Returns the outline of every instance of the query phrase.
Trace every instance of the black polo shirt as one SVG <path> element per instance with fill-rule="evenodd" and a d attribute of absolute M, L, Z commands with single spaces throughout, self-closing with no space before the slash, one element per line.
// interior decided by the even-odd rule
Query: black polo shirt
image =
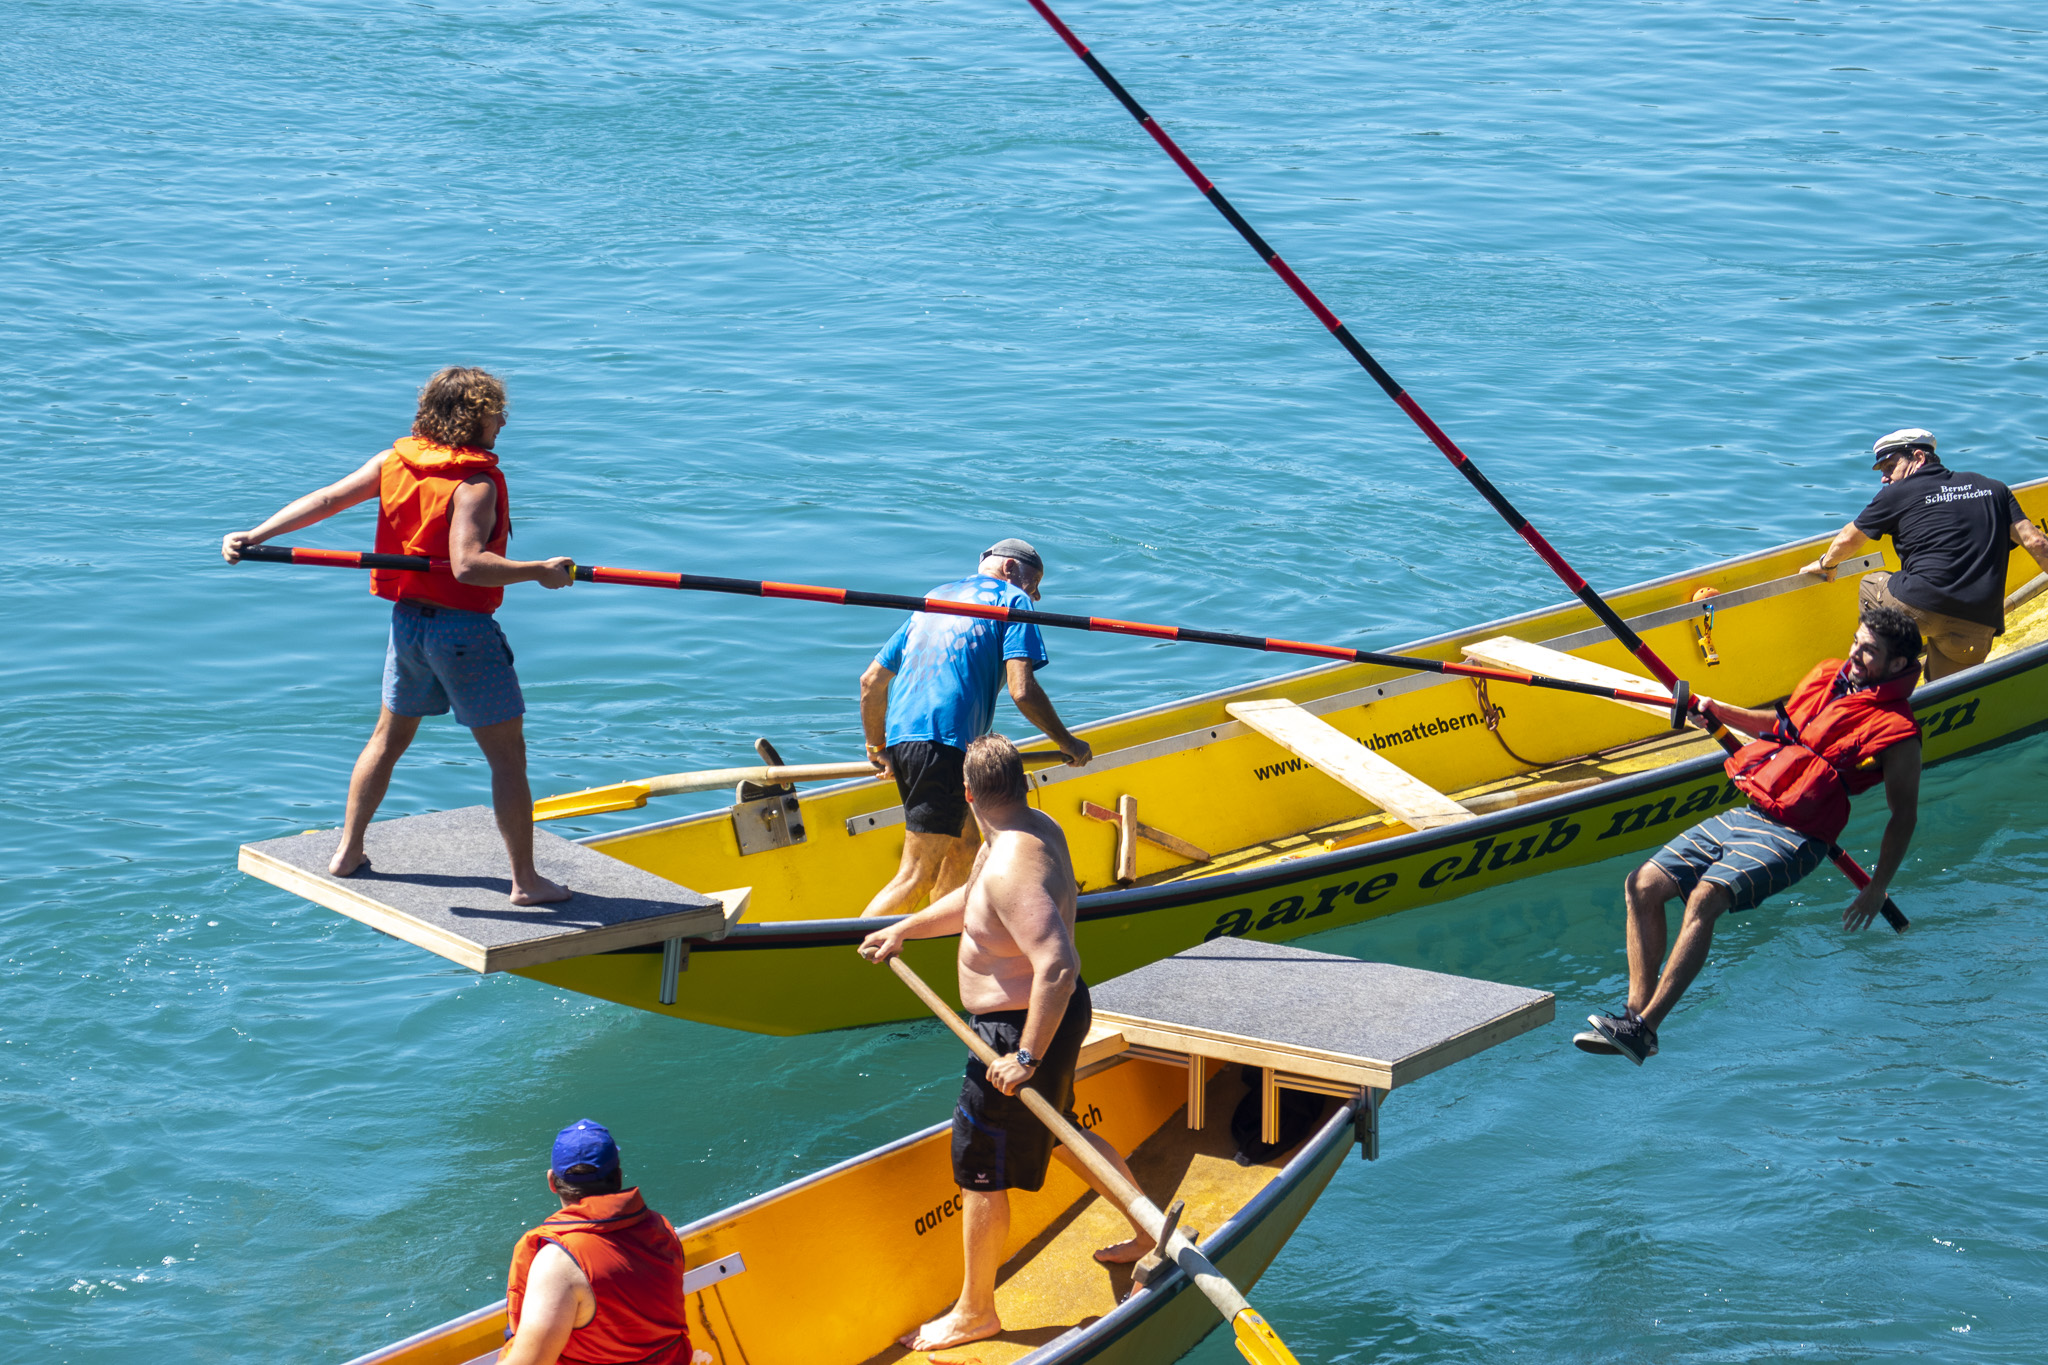
<path fill-rule="evenodd" d="M 1995 479 L 1930 463 L 1909 477 L 1886 485 L 1855 519 L 1855 527 L 1870 539 L 1892 536 L 1902 567 L 1889 581 L 1889 590 L 1899 601 L 1916 608 L 2002 629 L 2004 587 L 2012 542 L 2010 527 L 2026 518 L 2009 488 Z"/>

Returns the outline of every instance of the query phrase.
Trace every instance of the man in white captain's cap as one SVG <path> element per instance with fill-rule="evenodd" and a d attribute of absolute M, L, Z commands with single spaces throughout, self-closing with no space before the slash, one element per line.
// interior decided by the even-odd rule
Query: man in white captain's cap
<path fill-rule="evenodd" d="M 1924 676 L 1929 682 L 1982 662 L 2003 630 L 2008 559 L 2015 544 L 2025 550 L 2048 573 L 2048 537 L 2026 517 L 2008 486 L 1983 475 L 1947 469 L 1936 455 L 1936 438 L 1927 429 L 1905 428 L 1880 437 L 1872 446 L 1874 465 L 1885 486 L 1817 559 L 1800 570 L 1832 580 L 1836 565 L 1869 549 L 1886 535 L 1892 536 L 1901 565 L 1900 571 L 1867 573 L 1860 585 L 1861 605 L 1898 607 L 1916 622 L 1928 644 Z"/>

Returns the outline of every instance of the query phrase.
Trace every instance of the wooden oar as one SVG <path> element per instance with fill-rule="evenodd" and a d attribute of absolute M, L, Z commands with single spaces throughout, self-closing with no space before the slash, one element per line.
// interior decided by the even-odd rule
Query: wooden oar
<path fill-rule="evenodd" d="M 2011 613 L 2040 594 L 2044 589 L 2048 589 L 2048 572 L 2037 575 L 2005 598 L 2003 608 L 2005 613 Z"/>
<path fill-rule="evenodd" d="M 650 797 L 714 790 L 744 782 L 773 785 L 875 776 L 875 770 L 867 762 L 800 765 L 736 767 L 661 775 L 544 798 L 534 804 L 535 821 L 598 814 L 643 807 Z"/>
<path fill-rule="evenodd" d="M 720 789 L 745 782 L 767 786 L 876 776 L 873 766 L 865 761 L 827 764 L 753 766 L 703 770 L 650 777 L 544 798 L 534 804 L 535 821 L 578 816 L 584 816 L 645 807 L 648 798 Z M 1066 761 L 1062 753 L 1029 752 L 1021 755 L 1027 767 L 1052 765 Z"/>
<path fill-rule="evenodd" d="M 1034 1088 L 1027 1084 L 1017 1091 L 1018 1097 L 1113 1195 L 1133 1220 L 1155 1239 L 1166 1236 L 1159 1250 L 1172 1258 L 1232 1326 L 1238 1351 L 1253 1365 L 1298 1365 L 1296 1358 L 1268 1322 L 1251 1307 L 1243 1294 L 1176 1228 L 1165 1228 L 1165 1217 L 1156 1205 L 1114 1167 Z M 888 961 L 895 973 L 986 1066 L 997 1062 L 997 1054 L 898 956 Z"/>

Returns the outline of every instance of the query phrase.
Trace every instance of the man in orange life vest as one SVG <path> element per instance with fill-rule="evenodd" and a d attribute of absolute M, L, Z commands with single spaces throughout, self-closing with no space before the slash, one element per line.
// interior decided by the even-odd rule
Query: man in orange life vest
<path fill-rule="evenodd" d="M 555 1140 L 546 1182 L 563 1207 L 520 1238 L 515 1247 L 508 1282 L 506 1313 L 508 1343 L 498 1358 L 501 1365 L 689 1365 L 693 1355 L 685 1314 L 684 1255 L 669 1220 L 646 1206 L 637 1188 L 623 1190 L 619 1151 L 607 1130 L 587 1118 L 560 1131 Z"/>
<path fill-rule="evenodd" d="M 1865 607 L 1847 660 L 1824 660 L 1809 673 L 1775 714 L 1700 697 L 1699 710 L 1757 739 L 1728 757 L 1725 771 L 1752 804 L 1703 821 L 1681 834 L 1635 872 L 1626 885 L 1630 986 L 1627 1004 L 1619 1015 L 1592 1015 L 1574 1043 L 1585 1052 L 1626 1056 L 1638 1065 L 1658 1051 L 1657 1030 L 1705 963 L 1717 917 L 1753 907 L 1811 873 L 1829 853 L 1850 815 L 1850 796 L 1883 781 L 1890 813 L 1877 866 L 1842 916 L 1845 929 L 1860 930 L 1879 912 L 1915 829 L 1921 758 L 1920 732 L 1907 700 L 1918 675 L 1921 638 L 1914 619 L 1894 607 Z M 1668 934 L 1667 905 L 1676 896 L 1686 901 L 1680 934 L 1660 972 Z"/>
<path fill-rule="evenodd" d="M 344 479 L 292 502 L 254 529 L 224 536 L 221 554 L 235 564 L 244 548 L 314 524 L 373 497 L 380 500 L 375 551 L 449 560 L 450 574 L 374 570 L 370 591 L 394 602 L 379 721 L 352 774 L 343 829 L 329 871 L 347 877 L 365 863 L 364 834 L 422 717 L 449 712 L 472 731 L 491 768 L 493 808 L 511 862 L 511 901 L 522 906 L 565 900 L 571 891 L 536 872 L 532 852 L 532 798 L 527 779 L 522 717 L 525 709 L 506 638 L 493 618 L 506 585 L 532 581 L 554 590 L 572 582 L 573 560 L 518 561 L 504 557 L 511 530 L 508 490 L 491 447 L 505 424 L 506 393 L 500 380 L 480 369 L 451 367 L 436 373 L 421 391 L 412 432 Z"/>

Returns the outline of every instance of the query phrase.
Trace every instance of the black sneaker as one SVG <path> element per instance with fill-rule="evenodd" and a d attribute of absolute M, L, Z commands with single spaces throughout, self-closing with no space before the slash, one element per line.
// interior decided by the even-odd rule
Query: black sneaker
<path fill-rule="evenodd" d="M 1658 1045 L 1655 1030 L 1640 1017 L 1631 1012 L 1627 1012 L 1622 1016 L 1591 1015 L 1587 1017 L 1594 1031 L 1616 1051 L 1639 1065 L 1649 1057 L 1658 1054 Z"/>
<path fill-rule="evenodd" d="M 1595 1055 L 1619 1055 L 1619 1050 L 1600 1033 L 1590 1029 L 1575 1034 L 1571 1042 L 1580 1050 Z"/>

